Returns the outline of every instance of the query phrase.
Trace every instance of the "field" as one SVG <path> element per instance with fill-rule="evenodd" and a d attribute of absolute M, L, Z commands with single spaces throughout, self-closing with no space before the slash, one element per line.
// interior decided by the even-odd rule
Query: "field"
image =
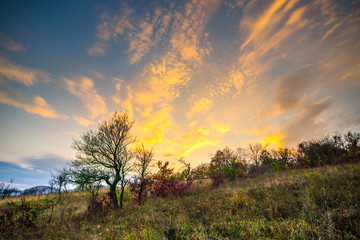
<path fill-rule="evenodd" d="M 104 206 L 102 211 L 91 214 L 86 212 L 86 202 L 79 192 L 73 194 L 61 220 L 59 208 L 54 219 L 50 224 L 47 220 L 49 215 L 49 209 L 39 215 L 34 226 L 13 226 L 10 232 L 3 229 L 2 237 L 12 239 L 250 239 L 360 239 L 360 164 L 346 164 L 335 166 L 330 166 L 301 170 L 297 169 L 279 172 L 271 172 L 252 178 L 248 178 L 214 187 L 209 184 L 208 180 L 195 182 L 193 188 L 181 196 L 162 198 L 151 198 L 141 206 L 132 203 L 130 193 L 126 193 L 124 209 L 118 210 L 107 210 Z M 31 200 L 31 202 L 40 202 L 47 197 L 43 196 Z"/>

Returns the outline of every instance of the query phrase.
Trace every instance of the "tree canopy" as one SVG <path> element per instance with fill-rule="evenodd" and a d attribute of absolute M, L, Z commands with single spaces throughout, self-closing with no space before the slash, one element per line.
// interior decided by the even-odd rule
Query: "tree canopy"
<path fill-rule="evenodd" d="M 129 146 L 136 141 L 136 138 L 132 135 L 130 131 L 134 123 L 129 117 L 127 113 L 119 113 L 115 112 L 110 119 L 99 124 L 96 130 L 90 130 L 82 135 L 80 140 L 74 140 L 73 147 L 77 151 L 76 158 L 73 162 L 73 165 L 90 169 L 96 169 L 97 174 L 97 178 L 103 180 L 109 185 L 110 189 L 109 193 L 112 201 L 112 206 L 117 209 L 118 203 L 116 195 L 116 188 L 119 183 L 124 187 L 125 177 L 126 173 L 130 170 L 129 165 L 132 155 Z M 120 197 L 120 206 L 123 200 Z"/>

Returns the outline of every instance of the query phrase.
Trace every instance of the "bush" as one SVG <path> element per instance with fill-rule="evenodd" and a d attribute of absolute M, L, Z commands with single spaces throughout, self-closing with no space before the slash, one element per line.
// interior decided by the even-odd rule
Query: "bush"
<path fill-rule="evenodd" d="M 156 196 L 165 197 L 173 195 L 178 196 L 182 194 L 186 191 L 188 187 L 185 182 L 186 181 L 178 180 L 176 177 L 173 173 L 173 169 L 168 168 L 169 164 L 169 162 L 168 161 L 163 164 L 160 160 L 157 164 L 159 169 L 158 173 L 156 173 L 153 177 L 154 182 L 153 185 L 153 190 Z"/>
<path fill-rule="evenodd" d="M 1 236 L 5 238 L 9 237 L 16 231 L 24 229 L 33 228 L 37 228 L 38 226 L 37 222 L 38 218 L 44 211 L 51 206 L 47 203 L 42 203 L 38 201 L 27 201 L 23 197 L 20 202 L 8 202 L 0 207 L 0 230 Z"/>
<path fill-rule="evenodd" d="M 217 187 L 224 183 L 225 181 L 225 177 L 223 173 L 219 171 L 212 171 L 210 175 L 210 179 L 212 180 L 211 184 L 213 185 L 211 186 Z"/>

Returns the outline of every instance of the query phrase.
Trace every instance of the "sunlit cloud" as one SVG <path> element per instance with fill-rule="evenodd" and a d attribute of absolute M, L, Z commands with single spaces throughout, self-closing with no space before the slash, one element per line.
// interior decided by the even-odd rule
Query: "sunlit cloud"
<path fill-rule="evenodd" d="M 74 116 L 72 117 L 79 125 L 86 126 L 86 127 L 91 125 L 96 123 L 85 118 Z"/>
<path fill-rule="evenodd" d="M 153 32 L 154 28 L 153 24 L 150 23 L 146 21 L 142 21 L 139 25 L 139 31 L 135 33 L 131 36 L 129 38 L 129 47 L 128 52 L 130 53 L 130 57 L 129 60 L 130 64 L 133 64 L 141 60 L 144 55 L 148 53 L 151 47 L 154 43 L 152 40 Z"/>
<path fill-rule="evenodd" d="M 207 132 L 206 132 L 201 128 L 196 129 L 196 128 L 186 132 L 185 132 L 177 142 L 177 146 L 178 148 L 176 149 L 179 155 L 179 157 L 187 157 L 194 151 L 207 146 L 216 146 L 220 144 L 220 140 L 209 137 L 208 136 Z"/>
<path fill-rule="evenodd" d="M 168 106 L 164 106 L 164 107 L 155 112 L 154 112 L 148 117 L 141 121 L 137 121 L 137 126 L 135 127 L 135 131 L 140 135 L 142 140 L 145 144 L 162 143 L 164 142 L 164 135 L 165 131 L 170 124 L 172 124 L 172 116 L 171 114 L 172 108 Z"/>
<path fill-rule="evenodd" d="M 46 139 L 53 138 L 64 146 L 70 146 L 71 137 L 76 137 L 85 129 L 94 128 L 97 122 L 109 118 L 114 111 L 127 112 L 135 122 L 131 132 L 138 138 L 138 143 L 154 148 L 157 160 L 168 160 L 174 162 L 176 158 L 184 157 L 193 163 L 208 162 L 212 153 L 227 146 L 231 148 L 248 146 L 248 142 L 259 142 L 274 148 L 294 146 L 301 141 L 319 137 L 335 131 L 360 130 L 359 109 L 360 93 L 360 11 L 358 2 L 350 0 L 315 0 L 311 1 L 287 0 L 250 1 L 246 0 L 187 0 L 183 1 L 121 1 L 97 3 L 92 10 L 98 11 L 96 19 L 89 19 L 89 26 L 73 33 L 70 39 L 67 34 L 54 36 L 52 44 L 45 42 L 48 38 L 39 38 L 47 27 L 31 26 L 35 34 L 26 35 L 17 29 L 0 31 L 11 33 L 14 41 L 0 32 L 0 101 L 5 113 L 14 114 L 14 109 L 8 109 L 5 104 L 45 118 L 64 119 L 63 110 L 69 115 L 69 121 L 57 121 L 56 130 L 50 128 L 54 124 L 44 124 L 45 120 L 30 123 L 42 128 Z M 5 127 L 9 120 L 7 114 L 2 114 Z M 4 156 L 15 156 L 16 149 Z M 73 39 L 72 46 L 65 48 Z M 37 151 L 41 147 L 27 151 Z M 87 17 L 95 15 L 93 11 Z"/>
<path fill-rule="evenodd" d="M 106 104 L 103 98 L 98 93 L 95 88 L 94 83 L 90 78 L 82 76 L 84 77 L 76 77 L 71 79 L 64 78 L 65 89 L 67 90 L 75 96 L 79 97 L 83 103 L 86 109 L 90 110 L 90 119 L 94 119 L 107 113 L 107 109 Z"/>
<path fill-rule="evenodd" d="M 282 134 L 274 134 L 272 135 L 268 135 L 263 138 L 262 139 L 260 142 L 262 145 L 264 147 L 276 149 L 278 149 L 282 148 L 283 143 L 282 142 L 284 138 L 284 135 Z"/>
<path fill-rule="evenodd" d="M 4 34 L 0 32 L 0 47 L 5 49 L 9 51 L 19 52 L 20 51 L 25 51 L 26 49 L 22 44 L 18 43 L 11 39 L 7 36 Z"/>
<path fill-rule="evenodd" d="M 26 85 L 24 86 L 30 87 L 40 81 L 47 82 L 51 81 L 50 80 L 50 74 L 44 71 L 33 69 L 16 64 L 5 58 L 1 57 L 0 58 L 0 82 L 5 81 L 9 81 L 16 82 Z"/>
<path fill-rule="evenodd" d="M 41 116 L 47 118 L 68 118 L 65 116 L 59 115 L 55 110 L 53 106 L 49 105 L 42 97 L 38 96 L 34 97 L 32 100 L 24 99 L 17 99 L 10 96 L 6 93 L 2 91 L 0 91 L 0 103 L 1 103 L 18 108 L 22 109 L 29 113 Z"/>
<path fill-rule="evenodd" d="M 133 25 L 130 23 L 129 18 L 133 11 L 133 10 L 129 8 L 126 4 L 123 4 L 121 13 L 111 18 L 105 11 L 100 16 L 101 22 L 97 27 L 97 31 L 96 35 L 97 39 L 96 43 L 91 47 L 87 49 L 88 55 L 99 56 L 103 56 L 111 49 L 110 44 L 112 39 L 116 41 L 118 37 L 124 34 L 127 29 L 134 29 Z"/>
<path fill-rule="evenodd" d="M 204 98 L 197 98 L 199 99 L 192 98 L 191 102 L 190 103 L 190 109 L 188 113 L 187 114 L 188 118 L 191 118 L 194 114 L 199 113 L 205 113 L 210 110 L 213 105 L 214 104 L 212 99 Z"/>
<path fill-rule="evenodd" d="M 212 128 L 221 133 L 226 133 L 226 132 L 230 131 L 231 127 L 228 125 L 223 124 L 219 123 L 213 123 L 212 126 Z"/>
<path fill-rule="evenodd" d="M 255 127 L 249 130 L 244 131 L 249 134 L 260 136 L 267 132 L 270 128 L 270 126 L 268 125 L 265 125 L 261 126 Z"/>

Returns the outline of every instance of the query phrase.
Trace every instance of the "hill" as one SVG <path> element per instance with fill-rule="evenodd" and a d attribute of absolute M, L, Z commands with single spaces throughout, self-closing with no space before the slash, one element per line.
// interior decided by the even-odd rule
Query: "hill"
<path fill-rule="evenodd" d="M 336 166 L 328 166 L 309 169 L 297 169 L 285 171 L 274 171 L 254 177 L 226 183 L 217 187 L 211 186 L 208 181 L 196 182 L 191 190 L 181 196 L 162 198 L 152 198 L 140 206 L 133 204 L 128 195 L 123 210 L 106 210 L 106 203 L 102 206 L 103 210 L 89 214 L 80 208 L 70 207 L 64 218 L 48 223 L 43 220 L 47 218 L 39 218 L 34 227 L 15 228 L 11 233 L 3 231 L 1 236 L 16 239 L 188 239 L 263 239 L 267 238 L 276 239 L 360 239 L 360 164 L 344 164 Z"/>

